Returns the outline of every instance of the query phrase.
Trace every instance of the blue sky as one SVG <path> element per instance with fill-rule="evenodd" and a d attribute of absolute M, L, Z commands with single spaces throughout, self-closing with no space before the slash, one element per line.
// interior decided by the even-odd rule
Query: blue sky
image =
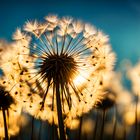
<path fill-rule="evenodd" d="M 78 18 L 86 22 L 92 23 L 98 28 L 102 30 L 110 36 L 110 42 L 112 45 L 113 49 L 117 54 L 117 65 L 124 59 L 129 59 L 135 63 L 139 59 L 140 53 L 140 2 L 133 0 L 33 0 L 21 0 L 23 1 L 17 0 L 0 0 L 0 38 L 5 39 L 11 42 L 12 35 L 17 27 L 22 27 L 25 21 L 35 19 L 42 20 L 44 16 L 45 16 L 51 13 L 58 14 L 58 16 L 62 16 L 69 15 L 75 18 Z"/>

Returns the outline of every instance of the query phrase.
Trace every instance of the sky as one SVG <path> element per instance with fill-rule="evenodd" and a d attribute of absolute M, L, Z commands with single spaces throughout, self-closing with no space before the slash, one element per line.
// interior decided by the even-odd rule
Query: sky
<path fill-rule="evenodd" d="M 0 3 L 0 39 L 4 39 L 12 42 L 12 35 L 15 31 L 17 27 L 23 27 L 24 23 L 28 20 L 32 20 L 36 19 L 41 21 L 46 15 L 51 14 L 56 14 L 60 17 L 65 16 L 71 16 L 77 19 L 81 19 L 82 21 L 90 23 L 94 25 L 105 33 L 109 35 L 111 44 L 113 49 L 117 55 L 117 66 L 119 66 L 121 62 L 125 59 L 130 59 L 134 64 L 139 60 L 140 52 L 140 2 L 135 0 L 21 0 L 1 0 Z"/>

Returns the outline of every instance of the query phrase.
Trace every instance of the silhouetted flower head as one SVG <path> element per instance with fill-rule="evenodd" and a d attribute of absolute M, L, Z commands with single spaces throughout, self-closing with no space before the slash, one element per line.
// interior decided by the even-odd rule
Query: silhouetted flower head
<path fill-rule="evenodd" d="M 13 102 L 14 104 L 14 99 L 12 97 L 8 92 L 9 91 L 5 91 L 4 87 L 0 86 L 0 109 L 8 110 L 8 109 Z"/>
<path fill-rule="evenodd" d="M 104 110 L 105 110 L 109 109 L 115 105 L 115 95 L 113 94 L 108 90 L 105 91 L 108 92 L 100 102 L 97 102 L 97 106 L 96 104 L 97 108 Z"/>
<path fill-rule="evenodd" d="M 140 86 L 139 88 L 140 80 L 140 62 L 138 62 L 135 66 L 131 67 L 133 66 L 129 67 L 129 69 L 127 69 L 127 75 L 129 79 L 130 79 L 132 84 L 132 88 L 133 92 L 137 95 L 140 95 Z"/>
<path fill-rule="evenodd" d="M 14 99 L 10 94 L 8 90 L 7 92 L 3 86 L 0 86 L 0 136 L 2 139 L 5 135 L 4 134 L 4 130 L 3 117 L 2 112 L 3 110 L 6 114 L 6 118 L 8 130 L 8 135 L 13 136 L 11 135 L 15 135 L 19 132 L 19 128 L 20 122 L 17 120 L 20 119 L 21 106 L 20 108 L 19 104 L 18 106 L 14 100 Z"/>
<path fill-rule="evenodd" d="M 9 43 L 5 41 L 1 40 L 0 41 L 0 69 L 2 69 L 2 73 L 0 75 L 0 138 L 4 138 L 5 137 L 4 130 L 5 125 L 4 124 L 3 117 L 3 113 L 1 112 L 5 112 L 5 116 L 8 130 L 8 135 L 11 136 L 15 135 L 19 132 L 20 124 L 20 117 L 21 113 L 22 105 L 19 101 L 18 98 L 15 97 L 15 91 L 14 86 L 17 90 L 18 85 L 16 79 L 17 81 L 18 76 L 15 75 L 19 72 L 17 72 L 16 65 L 15 67 L 17 60 L 16 62 L 17 56 L 16 58 L 17 53 L 16 49 L 13 47 L 13 43 Z"/>
<path fill-rule="evenodd" d="M 19 49 L 18 58 L 19 58 L 18 63 L 22 69 L 22 65 L 27 70 L 22 73 L 23 77 L 19 76 L 28 86 L 31 92 L 24 95 L 25 102 L 28 101 L 25 105 L 25 109 L 30 113 L 35 116 L 45 120 L 54 121 L 54 123 L 57 114 L 56 110 L 58 103 L 58 96 L 60 96 L 59 105 L 63 106 L 62 107 L 62 112 L 64 116 L 69 116 L 73 117 L 80 116 L 85 113 L 92 109 L 97 101 L 101 99 L 104 94 L 101 89 L 102 87 L 102 81 L 103 75 L 107 72 L 112 70 L 115 60 L 115 55 L 113 51 L 112 53 L 111 47 L 108 42 L 108 37 L 102 32 L 90 24 L 68 17 L 59 18 L 55 15 L 50 15 L 45 17 L 45 21 L 41 23 L 37 21 L 28 21 L 24 26 L 24 30 L 18 29 L 12 37 L 17 41 L 15 46 Z"/>

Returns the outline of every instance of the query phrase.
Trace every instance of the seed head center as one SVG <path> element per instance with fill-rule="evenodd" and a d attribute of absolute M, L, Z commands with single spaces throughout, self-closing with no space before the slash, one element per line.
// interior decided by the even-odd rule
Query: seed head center
<path fill-rule="evenodd" d="M 56 79 L 60 81 L 64 81 L 62 82 L 65 83 L 69 82 L 69 80 L 73 77 L 76 72 L 77 65 L 76 62 L 72 56 L 68 56 L 67 54 L 60 54 L 62 55 L 54 54 L 56 55 L 51 55 L 46 57 L 43 61 L 42 65 L 41 66 L 41 75 L 45 76 L 46 79 L 51 80 L 56 80 Z"/>

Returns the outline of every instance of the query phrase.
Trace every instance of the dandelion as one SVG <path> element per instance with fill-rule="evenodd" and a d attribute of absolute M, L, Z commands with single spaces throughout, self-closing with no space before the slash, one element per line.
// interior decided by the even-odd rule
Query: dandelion
<path fill-rule="evenodd" d="M 123 127 L 124 138 L 126 135 L 126 127 L 127 123 L 130 123 L 125 120 L 129 118 L 127 118 L 130 113 L 130 109 L 133 102 L 134 97 L 133 96 L 131 92 L 126 89 L 123 85 L 122 80 L 122 76 L 120 72 L 112 72 L 105 75 L 104 74 L 103 80 L 103 84 L 104 90 L 108 91 L 109 92 L 113 95 L 114 99 L 112 98 L 110 99 L 113 99 L 115 104 L 114 105 L 114 111 L 113 126 L 108 125 L 110 126 L 105 125 L 110 128 L 112 128 L 112 132 L 110 129 L 110 131 L 112 134 L 112 139 L 115 139 L 113 138 L 118 137 L 117 133 L 119 124 L 121 120 L 121 124 Z M 120 119 L 118 119 L 118 116 L 124 116 Z M 111 103 L 110 101 L 111 104 L 107 104 L 109 105 L 108 108 L 112 104 L 113 102 Z M 131 118 L 128 119 L 131 121 Z M 133 109 L 133 113 L 135 112 Z M 104 130 L 106 130 L 106 126 L 105 128 Z M 135 114 L 132 115 L 135 116 Z M 112 121 L 111 124 L 112 125 Z M 107 95 L 108 97 L 108 94 Z"/>
<path fill-rule="evenodd" d="M 140 81 L 140 63 L 138 62 L 134 67 L 130 67 L 127 72 L 127 75 L 129 79 L 130 79 L 132 84 L 132 88 L 133 92 L 137 95 L 138 94 L 139 96 L 140 92 L 139 93 L 140 89 L 139 87 Z"/>
<path fill-rule="evenodd" d="M 19 107 L 21 106 L 17 106 L 16 102 L 12 96 L 11 96 L 10 92 L 5 89 L 6 88 L 2 86 L 2 81 L 3 81 L 1 77 L 0 82 L 0 112 L 1 110 L 0 117 L 1 118 L 0 125 L 0 137 L 5 137 L 6 140 L 10 139 L 9 138 L 9 135 L 14 135 L 18 133 L 19 131 L 19 124 L 17 123 L 17 119 L 19 119 L 20 115 L 21 108 Z M 1 121 L 3 120 L 3 122 Z M 5 136 L 4 134 L 5 132 Z M 2 118 L 3 116 L 3 119 Z"/>
<path fill-rule="evenodd" d="M 108 90 L 107 93 L 108 91 L 108 95 L 105 96 L 102 100 L 102 101 L 97 103 L 97 108 L 104 110 L 106 110 L 114 106 L 115 102 L 115 98 L 113 94 L 111 92 L 110 94 Z"/>
<path fill-rule="evenodd" d="M 139 121 L 139 97 L 140 93 L 139 91 L 140 87 L 139 89 L 140 77 L 140 64 L 139 62 L 133 67 L 129 67 L 127 74 L 129 79 L 131 80 L 132 86 L 132 90 L 135 95 L 135 114 L 132 115 L 135 116 L 135 138 L 138 139 L 139 135 L 138 125 Z"/>
<path fill-rule="evenodd" d="M 101 126 L 100 139 L 102 140 L 103 138 L 105 124 L 105 120 L 107 112 L 107 110 L 114 106 L 115 104 L 115 98 L 113 94 L 111 92 L 110 94 L 108 90 L 107 92 L 109 93 L 102 99 L 102 101 L 97 103 L 97 108 L 101 109 L 102 111 L 102 121 Z M 116 128 L 116 126 L 114 125 L 113 132 Z"/>
<path fill-rule="evenodd" d="M 4 88 L 0 86 L 0 110 L 2 110 L 4 123 L 5 133 L 5 139 L 8 140 L 8 132 L 7 128 L 6 115 L 5 111 L 8 110 L 8 109 L 12 103 L 13 102 L 13 98 L 10 96 L 9 96 L 8 92 L 7 92 L 3 89 Z"/>
<path fill-rule="evenodd" d="M 89 24 L 85 24 L 79 20 L 75 20 L 70 17 L 64 17 L 60 19 L 55 15 L 50 15 L 45 17 L 45 20 L 42 24 L 37 21 L 27 22 L 25 23 L 24 30 L 19 32 L 19 28 L 16 32 L 13 37 L 17 42 L 17 47 L 19 51 L 18 58 L 22 57 L 22 61 L 18 61 L 20 65 L 25 67 L 26 71 L 23 72 L 23 77 L 22 77 L 32 92 L 30 95 L 32 98 L 28 104 L 32 104 L 29 109 L 27 103 L 25 109 L 30 113 L 36 117 L 50 121 L 58 123 L 60 135 L 60 139 L 65 139 L 64 122 L 63 120 L 69 115 L 73 118 L 80 116 L 85 113 L 92 109 L 95 105 L 96 101 L 100 100 L 104 94 L 101 89 L 102 87 L 102 78 L 105 73 L 112 70 L 115 60 L 115 55 L 110 46 L 108 42 L 108 37 L 98 30 L 93 26 Z M 25 80 L 27 76 L 28 74 L 29 79 Z M 58 118 L 54 116 L 58 116 Z"/>
<path fill-rule="evenodd" d="M 110 73 L 105 73 L 107 74 L 103 76 L 103 90 L 104 90 L 112 94 L 115 98 L 114 97 L 115 103 L 119 108 L 120 106 L 119 111 L 121 112 L 125 111 L 123 109 L 128 107 L 132 101 L 133 97 L 130 91 L 127 90 L 123 85 L 122 80 L 122 76 L 120 72 L 108 72 Z M 127 100 L 124 100 L 125 99 Z"/>
<path fill-rule="evenodd" d="M 16 135 L 19 131 L 19 124 L 17 120 L 20 118 L 21 110 L 21 106 L 18 102 L 17 98 L 14 97 L 15 94 L 14 93 L 13 87 L 14 87 L 16 82 L 14 78 L 17 78 L 16 74 L 14 72 L 16 72 L 15 70 L 15 66 L 17 61 L 15 61 L 16 59 L 11 55 L 17 54 L 14 52 L 17 52 L 14 48 L 12 43 L 9 43 L 5 41 L 1 40 L 0 43 L 0 67 L 3 71 L 3 72 L 0 77 L 0 112 L 1 110 L 0 117 L 0 137 L 2 138 L 9 139 L 9 135 L 10 136 Z M 10 72 L 11 74 L 8 73 Z M 14 73 L 14 75 L 12 74 Z M 6 73 L 6 77 L 5 75 Z"/>

